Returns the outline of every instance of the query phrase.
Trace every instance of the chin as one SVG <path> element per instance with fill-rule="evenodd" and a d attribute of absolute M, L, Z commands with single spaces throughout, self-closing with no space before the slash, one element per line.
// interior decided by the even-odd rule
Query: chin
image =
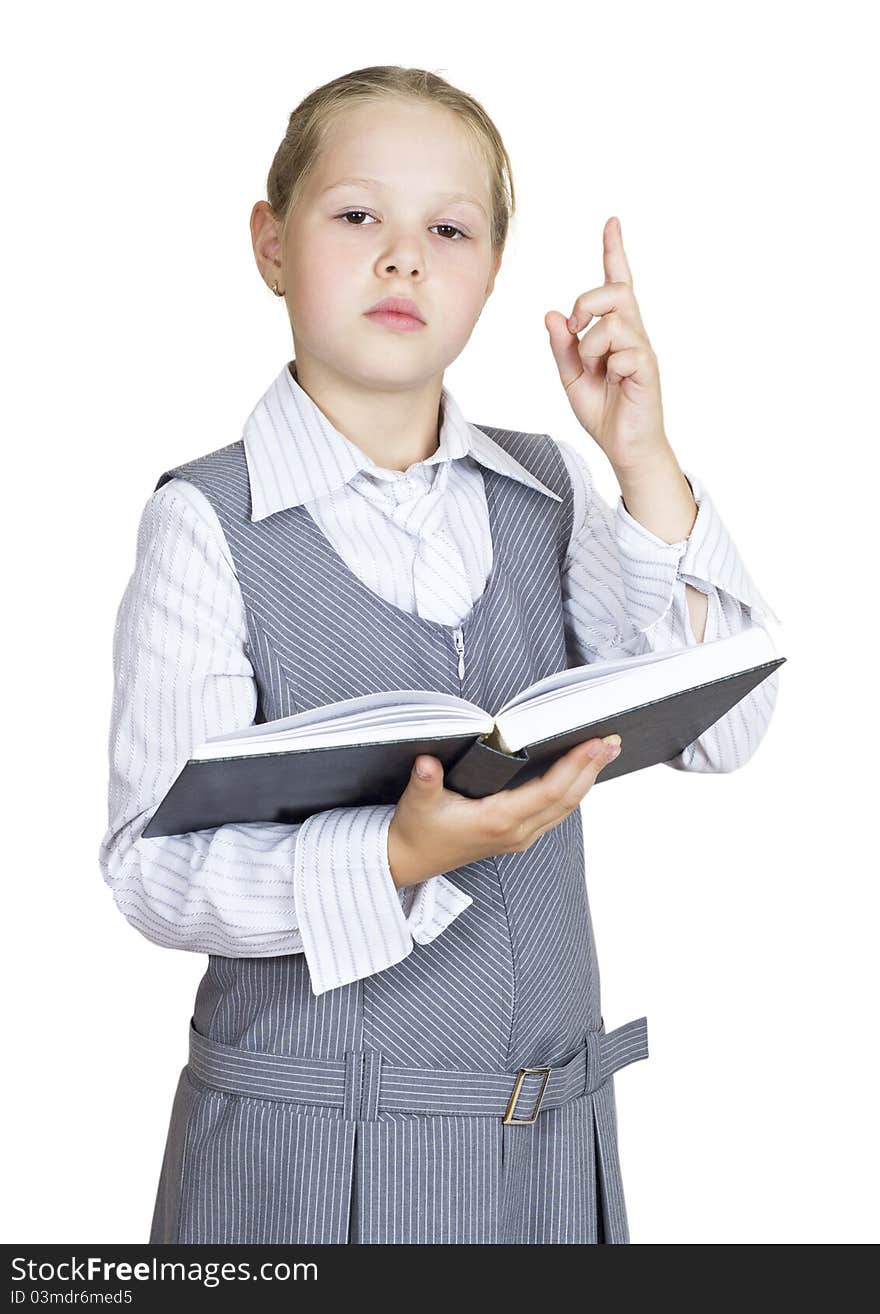
<path fill-rule="evenodd" d="M 444 366 L 435 365 L 432 358 L 423 350 L 415 350 L 412 344 L 400 341 L 404 337 L 411 338 L 416 335 L 401 335 L 392 335 L 392 340 L 374 346 L 366 351 L 351 351 L 340 364 L 342 371 L 350 375 L 373 381 L 398 382 L 402 385 L 410 383 L 415 379 L 430 377 Z"/>

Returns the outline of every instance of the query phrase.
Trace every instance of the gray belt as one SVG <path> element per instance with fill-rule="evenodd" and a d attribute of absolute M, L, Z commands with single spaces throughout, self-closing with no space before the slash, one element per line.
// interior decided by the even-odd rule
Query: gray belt
<path fill-rule="evenodd" d="M 382 1051 L 367 1049 L 349 1051 L 339 1060 L 245 1050 L 203 1037 L 190 1021 L 189 1068 L 198 1081 L 220 1091 L 254 1097 L 341 1108 L 348 1120 L 368 1120 L 385 1111 L 495 1115 L 508 1124 L 534 1123 L 541 1108 L 554 1107 L 600 1088 L 615 1071 L 637 1060 L 648 1057 L 647 1018 L 641 1016 L 606 1034 L 603 1019 L 599 1030 L 586 1033 L 585 1043 L 571 1059 L 558 1066 L 520 1068 L 517 1072 L 412 1068 L 386 1062 Z M 513 1116 L 520 1098 L 530 1116 Z"/>

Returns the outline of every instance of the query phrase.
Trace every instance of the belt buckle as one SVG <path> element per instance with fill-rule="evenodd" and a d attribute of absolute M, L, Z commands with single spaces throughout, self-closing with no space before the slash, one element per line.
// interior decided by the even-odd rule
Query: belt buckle
<path fill-rule="evenodd" d="M 530 1067 L 528 1068 L 520 1068 L 506 1111 L 502 1118 L 502 1123 L 522 1125 L 534 1123 L 537 1119 L 544 1093 L 552 1067 Z M 528 1118 L 517 1118 L 512 1116 L 525 1075 L 543 1073 L 544 1075 L 532 1116 Z"/>

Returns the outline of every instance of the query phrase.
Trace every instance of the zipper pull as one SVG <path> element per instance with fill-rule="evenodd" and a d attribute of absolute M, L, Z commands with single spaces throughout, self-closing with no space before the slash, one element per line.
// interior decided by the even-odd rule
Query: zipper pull
<path fill-rule="evenodd" d="M 454 631 L 454 641 L 456 650 L 458 654 L 458 674 L 460 681 L 464 677 L 464 642 L 462 629 L 459 628 Z"/>

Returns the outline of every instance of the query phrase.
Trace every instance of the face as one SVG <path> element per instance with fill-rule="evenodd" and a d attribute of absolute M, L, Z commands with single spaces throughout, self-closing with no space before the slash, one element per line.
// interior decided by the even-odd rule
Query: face
<path fill-rule="evenodd" d="M 331 371 L 370 387 L 407 388 L 436 379 L 464 348 L 492 289 L 501 258 L 492 257 L 488 168 L 453 113 L 438 106 L 395 102 L 356 107 L 332 123 L 317 164 L 273 254 L 271 231 L 255 237 L 255 253 L 270 286 L 277 270 L 265 257 L 281 261 L 279 284 L 285 291 L 297 358 L 310 356 Z M 415 301 L 425 325 L 410 332 L 364 314 L 377 302 L 392 295 Z"/>

